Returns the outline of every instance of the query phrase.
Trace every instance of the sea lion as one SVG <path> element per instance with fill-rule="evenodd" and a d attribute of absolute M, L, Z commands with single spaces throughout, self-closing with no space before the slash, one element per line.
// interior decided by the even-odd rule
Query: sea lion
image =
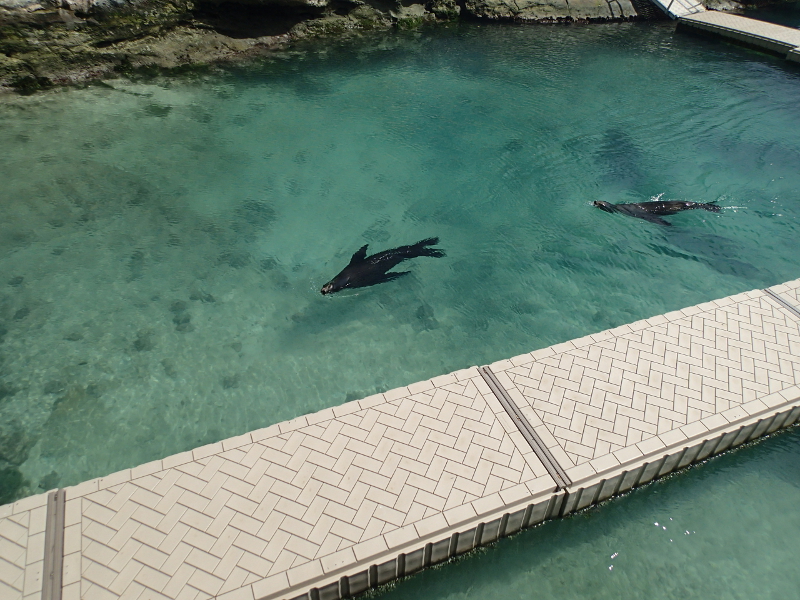
<path fill-rule="evenodd" d="M 659 217 L 672 215 L 684 210 L 701 209 L 717 213 L 721 212 L 721 208 L 712 203 L 700 203 L 684 201 L 658 201 L 624 204 L 613 204 L 603 201 L 594 201 L 593 205 L 609 213 L 618 212 L 630 216 L 643 219 L 660 225 L 669 226 L 672 224 Z"/>
<path fill-rule="evenodd" d="M 389 273 L 386 272 L 405 260 L 421 256 L 438 257 L 445 257 L 445 251 L 428 247 L 439 243 L 439 237 L 424 239 L 414 244 L 386 250 L 370 256 L 366 256 L 367 244 L 353 254 L 349 264 L 336 276 L 321 288 L 321 293 L 325 295 L 352 288 L 366 287 L 393 280 L 409 273 L 408 271 Z"/>

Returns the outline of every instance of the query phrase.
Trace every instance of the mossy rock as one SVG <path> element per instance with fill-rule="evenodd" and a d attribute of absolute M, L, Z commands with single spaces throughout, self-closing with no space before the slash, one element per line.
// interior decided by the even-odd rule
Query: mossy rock
<path fill-rule="evenodd" d="M 9 57 L 34 50 L 35 48 L 27 37 L 21 35 L 13 28 L 7 27 L 5 28 L 0 28 L 0 53 Z"/>
<path fill-rule="evenodd" d="M 45 77 L 39 77 L 32 75 L 27 75 L 15 79 L 11 82 L 11 86 L 19 93 L 23 95 L 29 95 L 42 90 L 50 88 L 53 85 L 51 80 Z"/>
<path fill-rule="evenodd" d="M 318 36 L 341 34 L 353 28 L 353 24 L 348 18 L 339 16 L 331 16 L 306 22 L 301 25 L 308 34 Z"/>
<path fill-rule="evenodd" d="M 459 19 L 461 11 L 461 7 L 453 0 L 434 0 L 426 5 L 427 10 L 428 10 L 435 15 L 437 19 L 445 21 L 451 21 Z"/>

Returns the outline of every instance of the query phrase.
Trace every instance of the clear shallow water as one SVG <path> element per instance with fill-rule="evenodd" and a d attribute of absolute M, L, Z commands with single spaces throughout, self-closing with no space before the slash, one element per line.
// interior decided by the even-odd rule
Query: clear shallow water
<path fill-rule="evenodd" d="M 795 562 L 800 548 L 800 515 L 795 507 L 800 500 L 800 428 L 716 459 L 569 518 L 545 524 L 433 570 L 426 571 L 382 589 L 371 597 L 386 600 L 425 598 L 429 600 L 492 599 L 623 599 L 680 600 L 688 598 L 773 599 L 796 598 L 800 578 Z"/>
<path fill-rule="evenodd" d="M 209 76 L 127 81 L 25 98 L 5 98 L 0 105 L 0 329 L 0 469 L 16 468 L 28 484 L 6 483 L 18 496 L 71 484 L 437 374 L 506 357 L 691 304 L 799 277 L 800 72 L 776 59 L 673 33 L 671 24 L 619 24 L 583 27 L 465 27 L 371 38 Z M 317 292 L 364 242 L 373 252 L 437 235 L 448 257 L 407 262 L 413 275 L 392 283 L 327 298 Z M 655 197 L 710 202 L 726 207 L 721 215 L 698 210 L 675 217 L 669 229 L 593 209 L 592 200 L 641 201 Z"/>

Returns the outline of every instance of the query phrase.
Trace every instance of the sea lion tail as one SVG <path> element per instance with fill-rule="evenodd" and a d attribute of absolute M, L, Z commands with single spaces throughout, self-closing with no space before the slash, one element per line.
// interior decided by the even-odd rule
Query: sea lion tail
<path fill-rule="evenodd" d="M 718 213 L 722 212 L 722 208 L 716 205 L 717 200 L 710 203 L 700 204 L 699 207 L 710 212 Z"/>
<path fill-rule="evenodd" d="M 428 246 L 432 246 L 439 243 L 439 237 L 432 237 L 420 241 L 413 245 L 415 256 L 442 257 L 446 256 L 445 251 L 440 249 L 428 248 Z"/>

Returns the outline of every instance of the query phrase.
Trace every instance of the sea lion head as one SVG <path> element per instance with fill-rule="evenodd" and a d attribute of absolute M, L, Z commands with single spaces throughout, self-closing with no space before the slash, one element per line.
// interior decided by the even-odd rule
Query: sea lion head
<path fill-rule="evenodd" d="M 350 277 L 343 273 L 341 273 L 323 286 L 320 291 L 322 295 L 327 295 L 340 291 L 351 286 Z"/>
<path fill-rule="evenodd" d="M 607 202 L 603 201 L 593 201 L 593 205 L 605 211 L 610 213 L 615 212 L 614 206 Z"/>

